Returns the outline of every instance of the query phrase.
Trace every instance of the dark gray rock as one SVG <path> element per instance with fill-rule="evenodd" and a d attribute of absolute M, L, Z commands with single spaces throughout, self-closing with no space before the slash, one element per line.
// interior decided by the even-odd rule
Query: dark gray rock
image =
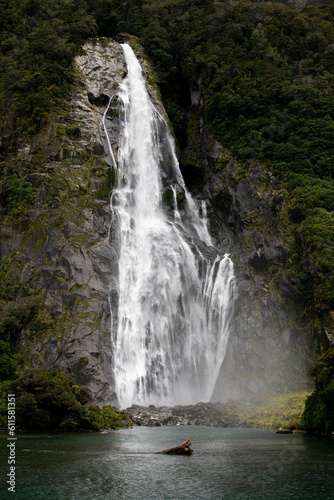
<path fill-rule="evenodd" d="M 49 124 L 41 134 L 34 137 L 31 143 L 17 152 L 24 164 L 33 166 L 30 178 L 37 190 L 37 201 L 30 213 L 30 221 L 14 225 L 3 225 L 0 230 L 0 257 L 15 252 L 15 264 L 20 271 L 20 286 L 28 287 L 38 293 L 41 301 L 38 320 L 43 325 L 36 335 L 28 329 L 23 329 L 20 340 L 26 363 L 33 366 L 56 367 L 66 370 L 76 382 L 88 391 L 91 403 L 119 405 L 114 391 L 111 316 L 117 300 L 118 243 L 112 234 L 117 232 L 117 221 L 112 220 L 110 207 L 107 198 L 98 198 L 97 193 L 106 178 L 106 153 L 101 135 L 101 124 L 104 110 L 117 86 L 122 80 L 126 70 L 122 50 L 119 44 L 106 39 L 88 41 L 76 60 L 77 70 L 80 75 L 74 85 L 72 97 L 64 116 L 49 115 Z M 66 184 L 67 194 L 60 189 L 48 206 L 49 189 L 58 173 Z M 87 193 L 85 207 L 79 204 L 81 193 Z M 88 158 L 90 167 L 85 166 Z"/>
<path fill-rule="evenodd" d="M 218 247 L 229 252 L 234 264 L 237 277 L 237 293 L 235 304 L 233 324 L 228 343 L 226 355 L 212 397 L 212 401 L 225 401 L 232 399 L 248 398 L 254 395 L 276 392 L 287 392 L 307 387 L 310 383 L 306 375 L 311 363 L 311 328 L 302 318 L 302 303 L 297 283 L 289 267 L 290 247 L 293 240 L 292 230 L 285 218 L 285 202 L 278 182 L 264 167 L 255 163 L 248 166 L 247 176 L 240 178 L 238 171 L 238 164 L 230 157 L 226 167 L 218 174 L 208 172 L 206 191 L 213 230 L 218 236 Z M 214 159 L 217 159 L 217 147 Z M 209 164 L 215 160 L 209 158 Z"/>
<path fill-rule="evenodd" d="M 190 405 L 184 406 L 180 405 L 173 407 L 157 407 L 153 409 L 145 407 L 140 407 L 135 405 L 122 411 L 129 416 L 135 425 L 151 426 L 154 425 L 199 425 L 215 427 L 234 427 L 240 425 L 240 420 L 234 409 L 220 403 L 209 403 L 198 403 L 194 405 Z"/>

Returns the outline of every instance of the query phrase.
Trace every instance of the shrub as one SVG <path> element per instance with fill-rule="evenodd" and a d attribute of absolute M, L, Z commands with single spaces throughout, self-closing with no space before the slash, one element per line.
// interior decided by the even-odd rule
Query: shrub
<path fill-rule="evenodd" d="M 42 368 L 35 368 L 24 371 L 19 378 L 2 386 L 2 403 L 5 404 L 8 393 L 14 393 L 16 397 L 16 418 L 18 427 L 28 430 L 61 430 L 65 431 L 88 430 L 99 430 L 103 428 L 115 428 L 131 426 L 131 420 L 126 416 L 118 413 L 110 406 L 106 406 L 102 409 L 95 405 L 85 406 L 89 397 L 86 391 L 73 382 L 70 376 L 65 373 L 54 368 L 49 371 Z"/>
<path fill-rule="evenodd" d="M 10 346 L 7 342 L 0 340 L 0 382 L 7 380 L 11 380 L 15 378 L 16 371 L 17 367 L 12 355 L 11 351 Z"/>
<path fill-rule="evenodd" d="M 26 176 L 20 177 L 16 173 L 11 170 L 8 170 L 4 176 L 2 181 L 1 204 L 3 207 L 10 215 L 15 216 L 25 208 L 31 206 L 35 200 L 36 190 Z"/>
<path fill-rule="evenodd" d="M 305 408 L 302 418 L 302 427 L 309 432 L 320 434 L 331 434 L 334 430 L 334 348 L 331 348 L 323 355 L 319 359 L 312 367 L 309 372 L 309 376 L 315 376 L 315 391 L 306 399 Z"/>

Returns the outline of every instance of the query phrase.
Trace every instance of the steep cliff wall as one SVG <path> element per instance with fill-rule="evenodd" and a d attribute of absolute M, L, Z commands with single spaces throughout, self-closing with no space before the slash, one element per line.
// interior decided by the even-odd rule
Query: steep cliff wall
<path fill-rule="evenodd" d="M 209 226 L 220 251 L 229 253 L 234 262 L 237 278 L 237 293 L 235 304 L 233 328 L 229 340 L 227 351 L 213 395 L 212 400 L 225 401 L 229 399 L 251 397 L 256 394 L 287 392 L 308 387 L 310 383 L 306 374 L 314 358 L 313 321 L 305 315 L 305 306 L 294 267 L 297 259 L 294 229 L 288 216 L 288 207 L 283 187 L 265 167 L 257 162 L 238 162 L 232 157 L 231 153 L 211 138 L 206 130 L 199 88 L 192 90 L 192 105 L 188 114 L 187 144 L 182 154 L 182 167 L 191 186 L 193 181 L 189 175 L 189 160 L 202 174 L 202 182 L 192 184 L 200 197 L 204 196 L 208 204 Z"/>
<path fill-rule="evenodd" d="M 103 114 L 110 98 L 126 73 L 121 45 L 106 39 L 85 43 L 80 56 L 76 58 L 77 76 L 70 101 L 52 110 L 41 133 L 22 146 L 17 156 L 9 158 L 4 162 L 7 178 L 12 175 L 13 166 L 31 187 L 35 197 L 33 207 L 17 206 L 15 215 L 7 213 L 3 220 L 0 233 L 0 251 L 6 265 L 3 269 L 4 278 L 15 288 L 15 293 L 2 294 L 3 317 L 0 329 L 20 353 L 20 360 L 25 365 L 65 368 L 78 384 L 87 389 L 93 403 L 113 403 L 118 402 L 112 390 L 112 361 L 110 333 L 111 323 L 110 303 L 113 289 L 117 282 L 117 248 L 111 245 L 110 234 L 114 231 L 108 200 L 113 174 L 110 157 L 106 155 L 103 145 L 105 138 L 102 123 Z"/>
<path fill-rule="evenodd" d="M 222 224 L 220 228 L 222 242 L 227 239 L 224 235 L 224 226 L 233 233 L 227 246 L 233 257 L 237 274 L 238 292 L 235 305 L 234 330 L 231 335 L 228 350 L 214 395 L 219 400 L 225 399 L 231 396 L 240 398 L 263 392 L 288 392 L 307 386 L 306 374 L 312 359 L 312 333 L 311 325 L 303 316 L 303 303 L 292 267 L 292 249 L 294 241 L 291 227 L 287 222 L 287 209 L 282 191 L 276 179 L 259 164 L 248 165 L 246 173 L 238 173 L 239 166 L 231 159 L 218 177 L 224 182 L 213 185 L 217 173 L 212 176 L 208 185 L 211 194 L 212 212 L 217 214 Z M 230 205 L 226 208 L 226 199 Z"/>
<path fill-rule="evenodd" d="M 108 150 L 103 124 L 103 115 L 109 100 L 126 73 L 121 45 L 106 39 L 100 39 L 86 44 L 76 59 L 77 77 L 70 101 L 53 109 L 42 131 L 4 162 L 5 178 L 12 179 L 14 168 L 31 188 L 35 202 L 15 204 L 15 215 L 7 206 L 0 231 L 0 252 L 3 259 L 2 275 L 7 287 L 2 287 L 0 331 L 15 346 L 23 365 L 65 368 L 78 384 L 88 390 L 94 403 L 118 403 L 113 388 L 111 334 L 117 303 L 118 246 L 117 241 L 117 221 L 112 220 L 108 197 L 116 175 Z M 306 374 L 312 355 L 311 327 L 302 316 L 303 308 L 292 266 L 294 241 L 287 218 L 287 209 L 282 189 L 276 179 L 259 164 L 239 164 L 217 143 L 210 139 L 200 119 L 200 97 L 193 94 L 193 106 L 189 122 L 187 153 L 193 160 L 193 167 L 183 160 L 183 169 L 190 187 L 208 202 L 210 228 L 221 253 L 229 252 L 235 264 L 238 284 L 233 332 L 230 337 L 227 353 L 212 400 L 245 397 L 261 392 L 289 391 L 306 386 Z M 106 121 L 114 152 L 117 159 L 117 117 Z M 151 97 L 157 99 L 157 92 L 150 86 Z M 3 185 L 2 197 L 7 202 Z"/>

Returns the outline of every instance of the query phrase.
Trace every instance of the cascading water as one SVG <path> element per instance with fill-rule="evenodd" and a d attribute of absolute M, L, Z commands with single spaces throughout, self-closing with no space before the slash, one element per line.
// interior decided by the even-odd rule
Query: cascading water
<path fill-rule="evenodd" d="M 129 73 L 116 96 L 117 108 L 114 112 L 123 122 L 118 159 L 118 185 L 111 198 L 112 213 L 118 220 L 120 231 L 119 280 L 118 312 L 113 325 L 113 351 L 116 391 L 122 408 L 135 403 L 144 405 L 187 404 L 210 399 L 226 349 L 232 305 L 234 280 L 233 265 L 228 256 L 216 257 L 207 228 L 205 206 L 201 207 L 201 218 L 195 201 L 186 190 L 176 157 L 172 138 L 165 121 L 151 103 L 142 74 L 141 67 L 129 44 L 123 46 Z M 164 204 L 169 191 L 173 208 L 172 217 Z M 183 210 L 178 208 L 178 198 L 182 198 Z"/>

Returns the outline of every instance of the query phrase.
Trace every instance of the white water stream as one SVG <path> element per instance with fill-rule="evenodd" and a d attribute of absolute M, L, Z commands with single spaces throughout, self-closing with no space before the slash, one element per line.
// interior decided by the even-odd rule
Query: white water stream
<path fill-rule="evenodd" d="M 117 318 L 113 318 L 112 332 L 114 373 L 118 398 L 123 408 L 135 403 L 144 405 L 189 404 L 210 399 L 226 350 L 233 300 L 234 278 L 232 262 L 228 256 L 208 258 L 202 254 L 216 255 L 212 248 L 205 252 L 212 244 L 207 228 L 205 205 L 199 210 L 197 203 L 186 190 L 176 157 L 172 137 L 164 120 L 154 107 L 147 92 L 140 65 L 130 46 L 123 44 L 129 74 L 117 94 L 118 112 L 124 122 L 118 156 L 118 185 L 111 198 L 112 215 L 118 219 L 120 230 L 119 281 L 119 298 Z M 170 216 L 164 207 L 163 192 L 168 186 L 174 202 L 174 212 Z M 178 192 L 184 199 L 182 212 L 178 207 Z"/>

